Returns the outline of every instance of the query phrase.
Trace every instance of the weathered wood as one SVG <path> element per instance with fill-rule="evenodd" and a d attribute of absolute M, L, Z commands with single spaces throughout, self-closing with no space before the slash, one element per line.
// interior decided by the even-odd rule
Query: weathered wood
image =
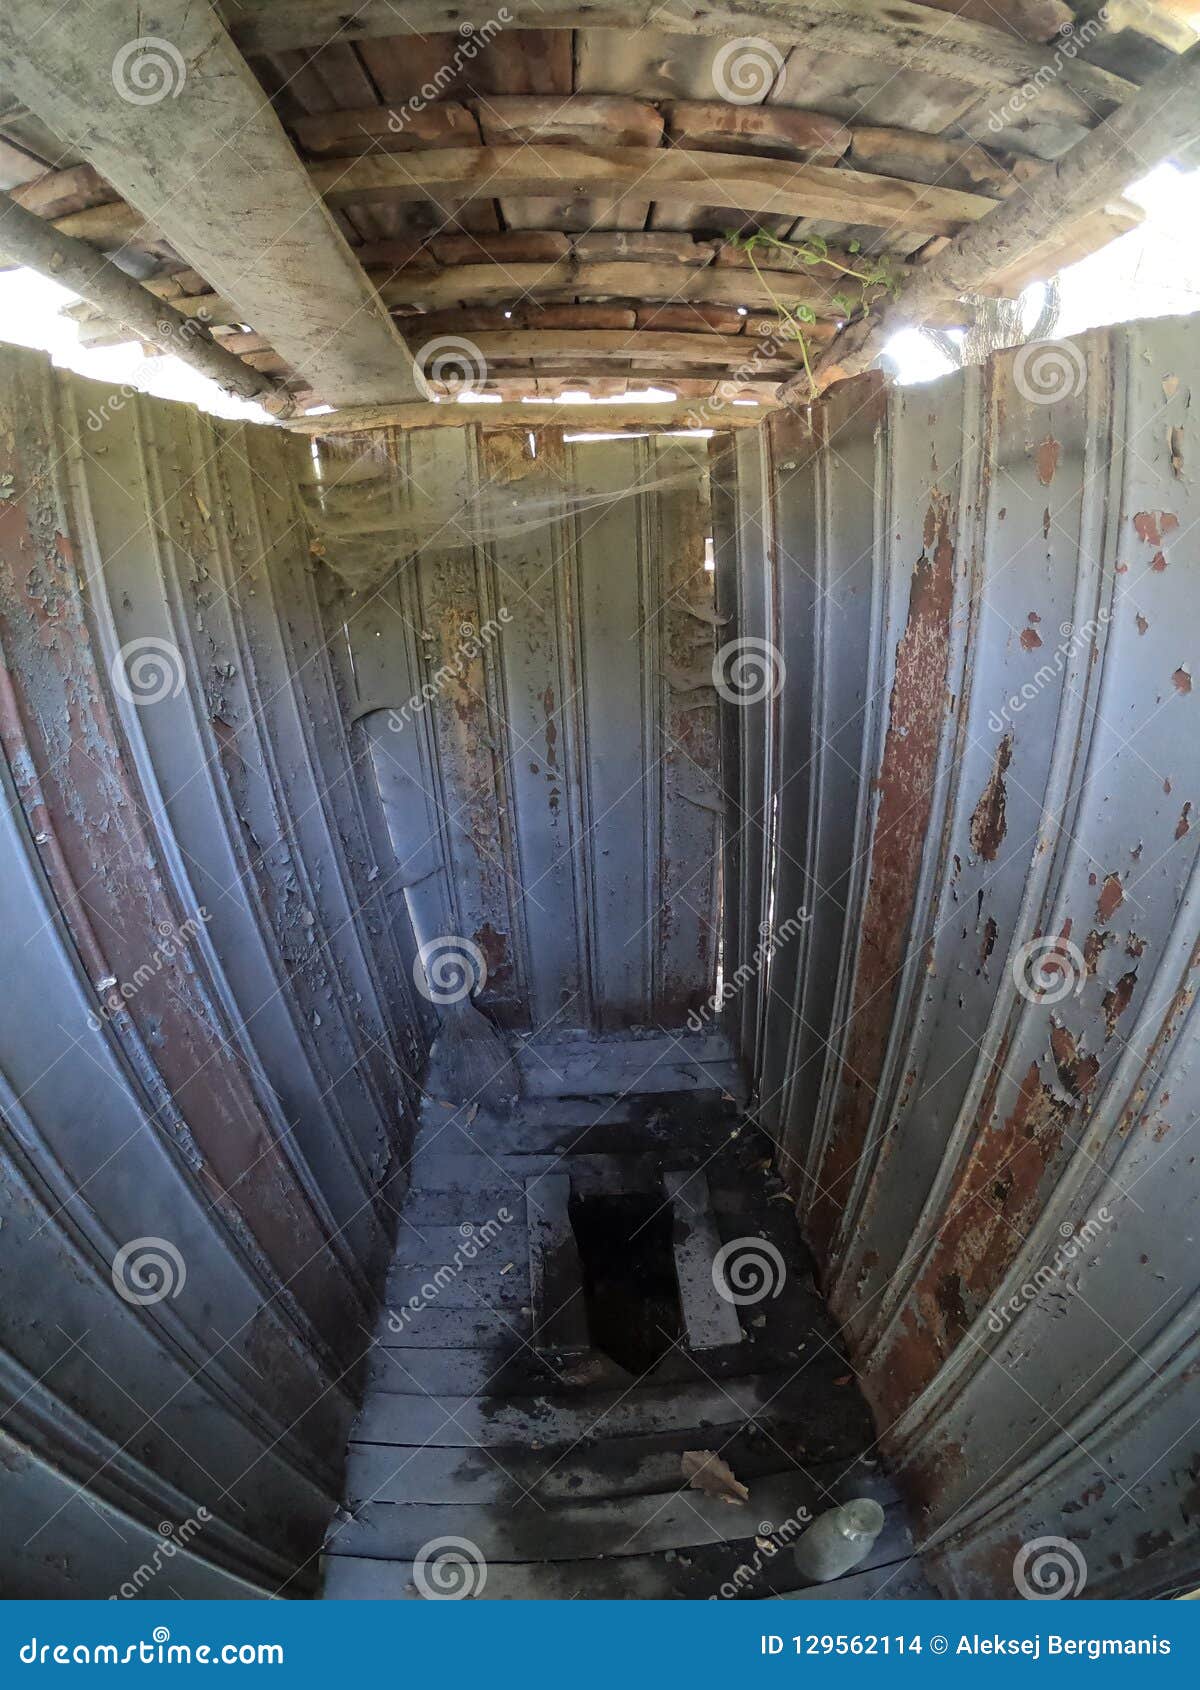
<path fill-rule="evenodd" d="M 931 234 L 953 233 L 992 210 L 992 201 L 981 196 L 847 170 L 733 153 L 699 152 L 681 148 L 584 148 L 563 143 L 541 148 L 525 146 L 429 149 L 396 155 L 377 155 L 310 167 L 311 181 L 332 206 L 346 206 L 368 201 L 476 200 L 506 195 L 545 196 L 557 190 L 579 195 L 607 195 L 619 202 L 640 203 L 660 197 L 684 197 L 746 213 L 817 217 Z"/>
<path fill-rule="evenodd" d="M 314 157 L 351 157 L 375 150 L 406 152 L 422 147 L 480 145 L 480 131 L 475 116 L 463 105 L 454 101 L 443 101 L 406 114 L 402 123 L 389 106 L 374 106 L 305 115 L 292 120 L 289 126 L 303 152 Z"/>
<path fill-rule="evenodd" d="M 178 358 L 231 393 L 261 402 L 277 416 L 291 415 L 294 404 L 271 377 L 252 368 L 213 340 L 202 324 L 178 312 L 172 304 L 156 297 L 89 245 L 59 233 L 52 225 L 17 203 L 11 196 L 0 190 L 0 251 L 78 294 L 103 314 L 102 337 L 108 337 L 113 320 L 129 331 L 124 338 L 136 338 Z"/>
<path fill-rule="evenodd" d="M 56 133 L 66 137 L 122 198 L 143 212 L 181 255 L 238 304 L 238 320 L 251 325 L 332 404 L 410 399 L 419 392 L 403 342 L 327 209 L 315 201 L 303 167 L 255 78 L 210 6 L 200 0 L 159 0 L 152 21 L 166 47 L 136 49 L 137 21 L 126 0 L 90 0 L 85 16 L 70 7 L 48 12 L 41 0 L 8 0 L 0 14 L 0 78 Z M 147 104 L 124 96 L 142 90 L 158 76 L 167 96 Z"/>
<path fill-rule="evenodd" d="M 742 1343 L 743 1335 L 735 1307 L 717 1293 L 712 1270 L 721 1245 L 706 1177 L 702 1171 L 693 1173 L 674 1170 L 664 1173 L 662 1183 L 665 1197 L 673 1205 L 673 1253 L 688 1347 L 701 1351 Z"/>
<path fill-rule="evenodd" d="M 539 1350 L 581 1355 L 590 1349 L 581 1260 L 569 1215 L 570 1179 L 566 1173 L 542 1173 L 526 1180 L 529 1275 L 534 1321 L 534 1346 Z"/>
<path fill-rule="evenodd" d="M 583 404 L 564 402 L 540 404 L 514 400 L 488 404 L 417 404 L 344 408 L 328 415 L 296 417 L 286 426 L 306 434 L 326 437 L 385 428 L 414 429 L 469 426 L 478 423 L 486 427 L 548 428 L 619 433 L 669 430 L 692 427 L 695 404 L 688 402 Z M 722 429 L 758 426 L 770 407 L 765 403 L 759 408 L 724 409 L 719 425 Z"/>
<path fill-rule="evenodd" d="M 489 146 L 582 140 L 581 131 L 586 131 L 600 143 L 609 147 L 656 147 L 662 142 L 664 118 L 651 103 L 623 96 L 568 95 L 564 96 L 491 96 L 478 104 L 478 119 L 484 140 Z"/>
<path fill-rule="evenodd" d="M 591 0 L 509 0 L 510 27 L 581 29 L 612 28 L 635 33 L 646 29 L 689 36 L 734 37 L 756 36 L 810 53 L 841 54 L 947 78 L 987 90 L 1016 85 L 1051 72 L 1087 98 L 1117 103 L 1134 92 L 1131 84 L 1080 59 L 1056 62 L 1051 51 L 1022 41 L 1011 32 L 924 5 L 895 0 L 883 8 L 873 0 L 790 0 L 786 7 L 775 0 L 727 0 L 700 8 L 683 0 Z M 365 38 L 409 34 L 456 33 L 462 20 L 462 7 L 451 0 L 408 0 L 401 12 L 388 0 L 365 0 L 352 10 L 341 0 L 226 0 L 229 27 L 245 52 L 269 52 Z"/>
<path fill-rule="evenodd" d="M 756 356 L 756 343 L 740 336 L 700 332 L 686 333 L 645 330 L 563 330 L 539 329 L 482 332 L 473 338 L 475 346 L 489 365 L 528 359 L 536 360 L 539 367 L 556 359 L 571 362 L 610 357 L 645 357 L 681 365 L 714 364 L 725 366 L 745 364 Z M 775 361 L 800 360 L 800 351 L 794 342 L 782 343 L 772 355 Z"/>
<path fill-rule="evenodd" d="M 597 296 L 676 303 L 692 301 L 764 309 L 770 304 L 753 271 L 639 262 L 578 263 L 566 258 L 550 263 L 538 264 L 464 263 L 435 275 L 404 272 L 379 281 L 381 296 L 389 306 L 412 305 L 432 310 L 462 303 L 503 303 L 517 299 Z M 811 269 L 771 273 L 773 288 L 790 304 L 804 304 L 831 317 L 838 315 L 833 299 L 838 284 L 818 279 Z"/>
<path fill-rule="evenodd" d="M 1002 202 L 985 221 L 962 233 L 925 266 L 910 276 L 898 295 L 868 321 L 851 325 L 818 361 L 815 372 L 819 388 L 869 368 L 890 335 L 905 325 L 925 322 L 936 307 L 1024 263 L 1068 223 L 1074 223 L 1120 196 L 1129 180 L 1195 138 L 1200 126 L 1200 43 L 1144 85 L 1138 95 L 1080 141 L 1037 185 L 1037 192 Z M 805 400 L 811 396 L 806 378 L 790 380 L 781 390 L 780 398 Z"/>
<path fill-rule="evenodd" d="M 1066 267 L 1101 250 L 1122 235 L 1140 226 L 1146 214 L 1132 201 L 1124 200 L 1090 213 L 1060 229 L 1014 265 L 991 276 L 978 289 L 983 294 L 1015 298 L 1031 283 L 1049 278 Z"/>
<path fill-rule="evenodd" d="M 723 152 L 752 152 L 759 156 L 773 155 L 797 158 L 824 165 L 835 165 L 846 153 L 851 141 L 851 128 L 836 118 L 783 106 L 739 105 L 723 101 L 679 101 L 671 102 L 666 108 L 667 134 L 672 143 L 696 149 Z"/>

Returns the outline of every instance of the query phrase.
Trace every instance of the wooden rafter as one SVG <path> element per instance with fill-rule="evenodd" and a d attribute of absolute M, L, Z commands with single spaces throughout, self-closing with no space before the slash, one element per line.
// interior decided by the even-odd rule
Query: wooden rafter
<path fill-rule="evenodd" d="M 509 0 L 507 27 L 535 29 L 611 28 L 634 34 L 641 30 L 729 38 L 757 37 L 808 53 L 842 54 L 943 77 L 990 91 L 1052 76 L 1088 100 L 1114 105 L 1132 96 L 1134 85 L 1079 58 L 1056 59 L 1052 51 L 1005 29 L 909 0 L 840 0 L 833 6 L 822 0 L 743 0 L 700 6 L 681 0 L 616 0 Z M 403 35 L 457 34 L 464 20 L 462 6 L 438 0 L 409 0 L 400 8 L 385 0 L 366 0 L 352 8 L 336 0 L 225 0 L 226 17 L 237 42 L 248 54 L 314 48 L 327 43 Z"/>
<path fill-rule="evenodd" d="M 346 206 L 369 201 L 464 201 L 553 193 L 611 196 L 620 203 L 639 204 L 664 196 L 685 198 L 746 213 L 825 218 L 934 235 L 949 234 L 987 214 L 994 202 L 983 196 L 854 171 L 749 156 L 673 148 L 586 148 L 565 144 L 530 144 L 517 146 L 429 149 L 400 154 L 374 155 L 310 167 L 313 184 L 331 205 Z"/>
<path fill-rule="evenodd" d="M 64 138 L 218 290 L 237 302 L 239 320 L 252 323 L 329 402 L 350 403 L 407 398 L 419 392 L 402 339 L 327 209 L 316 198 L 282 126 L 232 41 L 205 0 L 159 0 L 153 14 L 158 47 L 138 48 L 140 13 L 125 0 L 90 0 L 87 8 L 48 8 L 39 0 L 6 0 L 0 12 L 0 77 L 53 131 Z M 145 102 L 137 76 L 164 77 L 165 96 Z"/>

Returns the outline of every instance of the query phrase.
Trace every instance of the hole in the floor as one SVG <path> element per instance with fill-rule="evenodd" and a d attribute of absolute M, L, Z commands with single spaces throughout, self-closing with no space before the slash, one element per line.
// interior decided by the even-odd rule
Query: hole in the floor
<path fill-rule="evenodd" d="M 614 1194 L 571 1198 L 569 1213 L 581 1259 L 589 1332 L 593 1345 L 630 1372 L 640 1375 L 654 1368 L 682 1334 L 682 1318 L 674 1263 L 672 1207 L 655 1194 Z"/>

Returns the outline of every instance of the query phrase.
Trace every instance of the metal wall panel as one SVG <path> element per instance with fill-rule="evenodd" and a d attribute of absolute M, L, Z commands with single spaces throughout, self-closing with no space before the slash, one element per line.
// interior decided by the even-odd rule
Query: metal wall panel
<path fill-rule="evenodd" d="M 490 431 L 476 427 L 371 438 L 353 448 L 325 448 L 311 499 L 330 527 L 328 562 L 347 584 L 326 606 L 327 626 L 343 629 L 358 696 L 352 707 L 370 742 L 380 797 L 417 935 L 423 944 L 447 933 L 479 947 L 487 969 L 478 1000 L 502 1025 L 518 1029 L 679 1027 L 714 989 L 717 943 L 719 785 L 712 574 L 703 565 L 711 521 L 704 443 L 666 439 L 567 442 L 558 431 Z"/>
<path fill-rule="evenodd" d="M 889 1452 L 910 1488 L 930 1566 L 947 1594 L 1015 1595 L 1014 1555 L 1045 1534 L 1071 1539 L 1088 1564 L 1089 1594 L 1153 1594 L 1199 1578 L 1197 1339 L 1195 974 L 1200 962 L 1198 875 L 1200 588 L 1193 558 L 1200 507 L 1190 464 L 1200 352 L 1195 322 L 1164 320 L 1001 356 L 986 369 L 887 395 L 872 378 L 836 389 L 810 420 L 778 415 L 768 426 L 775 492 L 771 586 L 788 677 L 773 712 L 780 741 L 775 913 L 803 898 L 814 918 L 771 965 L 759 1101 Z"/>
<path fill-rule="evenodd" d="M 5 1595 L 109 1596 L 134 1581 L 143 1594 L 219 1595 L 312 1588 L 321 1533 L 336 1498 L 359 1358 L 389 1242 L 388 1187 L 400 1171 L 412 1071 L 424 1045 L 395 931 L 398 898 L 376 853 L 371 787 L 352 778 L 366 747 L 351 748 L 297 489 L 307 445 L 54 373 L 40 355 L 0 353 L 0 782 L 0 914 L 4 975 L 0 1004 L 0 1237 L 5 1289 L 0 1344 L 6 1531 L 1 1574 Z"/>

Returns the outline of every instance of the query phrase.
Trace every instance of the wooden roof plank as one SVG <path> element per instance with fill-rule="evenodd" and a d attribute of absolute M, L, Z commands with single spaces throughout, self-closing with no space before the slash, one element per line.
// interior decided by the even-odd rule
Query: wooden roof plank
<path fill-rule="evenodd" d="M 50 14 L 39 0 L 8 0 L 0 15 L 0 78 L 46 123 L 63 137 L 221 293 L 238 302 L 237 320 L 248 322 L 331 404 L 410 398 L 419 392 L 404 342 L 325 206 L 314 196 L 300 161 L 256 80 L 211 8 L 194 0 L 159 0 L 154 15 L 158 46 L 131 40 L 133 18 L 127 0 L 91 0 L 84 14 L 71 7 Z M 148 103 L 144 94 L 158 85 L 167 93 Z"/>
<path fill-rule="evenodd" d="M 988 213 L 994 202 L 984 196 L 841 169 L 742 155 L 672 148 L 585 148 L 564 144 L 432 150 L 395 155 L 375 155 L 311 167 L 312 181 L 332 205 L 377 200 L 419 201 L 449 197 L 470 200 L 506 194 L 537 195 L 559 183 L 576 194 L 604 194 L 637 200 L 682 196 L 745 213 L 826 217 L 935 234 L 953 233 Z"/>

